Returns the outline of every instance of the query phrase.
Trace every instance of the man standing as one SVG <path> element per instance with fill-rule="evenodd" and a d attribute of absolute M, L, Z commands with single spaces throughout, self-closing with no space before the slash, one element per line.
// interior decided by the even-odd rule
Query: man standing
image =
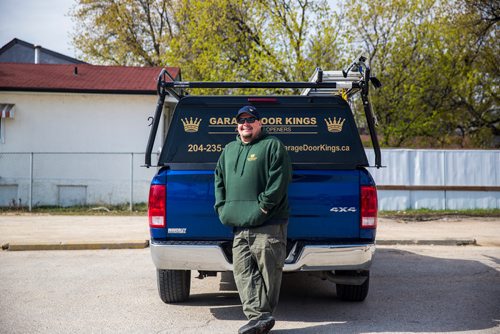
<path fill-rule="evenodd" d="M 218 161 L 215 172 L 215 209 L 222 223 L 234 228 L 233 252 L 233 271 L 236 284 L 245 314 L 250 321 L 238 330 L 238 334 L 268 333 L 274 325 L 275 321 L 272 315 L 278 302 L 281 283 L 282 271 L 286 254 L 286 240 L 289 211 L 287 190 L 291 177 L 291 163 L 285 147 L 277 138 L 270 136 L 263 130 L 259 114 L 254 106 L 243 106 L 236 115 L 238 134 L 236 140 L 226 145 Z"/>

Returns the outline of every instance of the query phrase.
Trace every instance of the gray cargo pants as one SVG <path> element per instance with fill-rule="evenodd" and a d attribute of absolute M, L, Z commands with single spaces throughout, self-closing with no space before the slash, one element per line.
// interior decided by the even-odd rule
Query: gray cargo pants
<path fill-rule="evenodd" d="M 233 272 L 235 281 L 243 307 L 243 311 L 249 320 L 258 319 L 272 314 L 278 303 L 281 284 L 282 271 L 286 254 L 287 223 L 277 225 L 269 225 L 240 229 L 236 230 L 233 242 Z"/>

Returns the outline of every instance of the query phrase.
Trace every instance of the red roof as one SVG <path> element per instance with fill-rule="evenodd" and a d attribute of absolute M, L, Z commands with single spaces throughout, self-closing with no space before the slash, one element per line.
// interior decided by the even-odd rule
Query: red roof
<path fill-rule="evenodd" d="M 15 63 L 0 63 L 0 90 L 19 91 L 73 92 L 106 93 L 149 94 L 156 94 L 157 79 L 162 67 L 136 67 L 114 66 L 99 66 L 87 64 L 37 64 Z M 174 78 L 178 77 L 181 69 L 167 66 L 168 73 Z"/>

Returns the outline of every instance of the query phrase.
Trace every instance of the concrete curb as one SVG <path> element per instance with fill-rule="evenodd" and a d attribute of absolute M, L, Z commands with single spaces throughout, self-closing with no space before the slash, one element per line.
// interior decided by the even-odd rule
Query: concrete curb
<path fill-rule="evenodd" d="M 114 249 L 143 249 L 149 247 L 149 240 L 133 240 L 129 241 L 122 241 L 118 242 L 114 241 L 106 242 L 107 241 L 93 242 L 70 242 L 48 243 L 44 242 L 28 243 L 7 243 L 1 246 L 3 250 L 12 251 L 35 251 L 58 250 L 91 250 Z"/>
<path fill-rule="evenodd" d="M 413 240 L 409 239 L 397 240 L 386 240 L 382 239 L 380 240 L 376 240 L 376 244 L 381 246 L 388 245 L 425 245 L 448 246 L 460 246 L 473 245 L 478 246 L 476 239 L 449 239 L 427 240 Z"/>
<path fill-rule="evenodd" d="M 97 242 L 93 241 L 77 242 L 59 242 L 55 243 L 45 242 L 7 243 L 2 246 L 2 250 L 13 251 L 36 251 L 59 250 L 92 250 L 115 249 L 143 249 L 149 247 L 149 240 L 130 240 L 128 241 L 101 241 Z M 482 246 L 474 239 L 446 239 L 428 240 L 404 239 L 398 240 L 380 239 L 375 242 L 379 246 L 410 245 L 419 245 L 452 246 L 467 246 L 467 245 Z"/>

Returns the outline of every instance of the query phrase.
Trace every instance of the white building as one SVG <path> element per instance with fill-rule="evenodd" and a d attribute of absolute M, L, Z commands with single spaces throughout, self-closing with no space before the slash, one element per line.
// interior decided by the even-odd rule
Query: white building
<path fill-rule="evenodd" d="M 130 197 L 135 202 L 146 202 L 150 179 L 156 170 L 139 167 L 144 163 L 144 153 L 149 134 L 150 117 L 154 115 L 157 100 L 156 91 L 156 82 L 161 67 L 138 67 L 96 66 L 85 64 L 60 65 L 0 63 L 0 108 L 2 112 L 0 122 L 0 206 L 13 205 L 61 205 L 84 204 L 116 204 L 130 202 Z M 161 147 L 165 129 L 164 117 L 160 122 L 155 147 Z M 167 96 L 164 115 L 168 115 L 177 100 Z M 173 78 L 179 78 L 181 71 L 177 68 L 167 68 Z"/>

